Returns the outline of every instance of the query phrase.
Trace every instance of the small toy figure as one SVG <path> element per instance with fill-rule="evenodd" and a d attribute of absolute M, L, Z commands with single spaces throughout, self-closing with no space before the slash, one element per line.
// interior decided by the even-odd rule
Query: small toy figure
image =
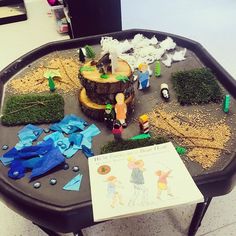
<path fill-rule="evenodd" d="M 85 56 L 81 47 L 79 50 L 79 61 L 83 63 L 85 62 Z"/>
<path fill-rule="evenodd" d="M 157 198 L 159 198 L 159 200 L 162 192 L 163 191 L 167 191 L 167 193 L 169 196 L 173 196 L 170 191 L 170 189 L 167 182 L 167 178 L 168 178 L 171 172 L 171 170 L 167 171 L 167 172 L 160 170 L 159 170 L 155 172 L 156 176 L 158 176 L 157 185 Z"/>
<path fill-rule="evenodd" d="M 126 121 L 127 105 L 125 103 L 125 97 L 123 93 L 118 93 L 115 98 L 117 103 L 116 103 L 115 107 L 116 119 L 119 120 L 121 124 L 124 128 L 127 127 Z"/>
<path fill-rule="evenodd" d="M 148 116 L 145 114 L 144 114 L 140 116 L 139 119 L 139 125 L 141 133 L 144 133 L 145 134 L 149 132 L 149 125 Z"/>
<path fill-rule="evenodd" d="M 141 90 L 148 88 L 150 86 L 149 81 L 149 74 L 148 65 L 143 63 L 138 66 L 139 71 L 138 72 L 138 78 L 139 84 L 138 89 Z"/>
<path fill-rule="evenodd" d="M 87 58 L 89 58 L 93 60 L 95 59 L 96 54 L 91 46 L 87 45 L 86 44 L 85 49 Z"/>
<path fill-rule="evenodd" d="M 161 95 L 162 97 L 165 101 L 169 101 L 170 97 L 168 86 L 166 83 L 162 83 L 161 86 Z"/>
<path fill-rule="evenodd" d="M 115 119 L 115 113 L 111 104 L 106 104 L 104 115 L 104 121 L 107 127 L 107 128 L 112 129 L 113 127 L 113 123 Z"/>
<path fill-rule="evenodd" d="M 123 127 L 122 126 L 119 120 L 115 120 L 113 124 L 112 134 L 114 135 L 114 139 L 117 141 L 121 140 L 122 138 Z"/>
<path fill-rule="evenodd" d="M 223 103 L 223 110 L 226 114 L 227 113 L 229 112 L 230 102 L 230 95 L 225 95 Z"/>
<path fill-rule="evenodd" d="M 97 68 L 101 74 L 108 74 L 106 73 L 111 72 L 112 68 L 111 70 L 111 61 L 109 53 L 107 53 L 103 55 L 98 61 L 96 65 Z"/>
<path fill-rule="evenodd" d="M 109 198 L 111 198 L 111 205 L 109 205 L 113 208 L 117 205 L 118 201 L 120 205 L 123 205 L 122 198 L 120 192 L 119 193 L 118 188 L 121 188 L 121 184 L 118 180 L 117 177 L 113 176 L 110 176 L 106 179 L 107 183 L 107 193 Z"/>

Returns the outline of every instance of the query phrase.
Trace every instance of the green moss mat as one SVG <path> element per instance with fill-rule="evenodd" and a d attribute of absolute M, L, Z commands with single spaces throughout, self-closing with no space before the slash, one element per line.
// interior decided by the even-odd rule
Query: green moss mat
<path fill-rule="evenodd" d="M 8 98 L 4 105 L 3 114 L 1 120 L 3 125 L 10 126 L 25 124 L 36 124 L 56 122 L 60 120 L 64 117 L 64 100 L 61 95 L 57 94 L 42 94 L 40 95 L 29 94 L 25 95 L 15 95 Z"/>
<path fill-rule="evenodd" d="M 153 138 L 150 138 L 138 140 L 128 140 L 112 141 L 108 143 L 101 148 L 101 154 L 102 154 L 119 151 L 132 149 L 142 147 L 168 142 L 168 141 L 166 138 L 162 137 L 157 137 Z"/>
<path fill-rule="evenodd" d="M 180 71 L 172 74 L 171 78 L 177 95 L 177 98 L 181 105 L 190 104 L 202 104 L 212 102 L 221 102 L 223 94 L 221 89 L 214 77 L 213 73 L 207 68 L 198 68 L 193 70 L 185 71 Z"/>

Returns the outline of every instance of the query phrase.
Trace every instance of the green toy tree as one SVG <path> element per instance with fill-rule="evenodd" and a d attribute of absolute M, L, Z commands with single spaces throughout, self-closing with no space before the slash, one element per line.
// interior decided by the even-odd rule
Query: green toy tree
<path fill-rule="evenodd" d="M 157 64 L 156 62 L 154 73 L 156 77 L 160 77 L 161 75 L 161 66 L 159 61 L 157 61 Z"/>
<path fill-rule="evenodd" d="M 49 76 L 48 81 L 49 88 L 51 92 L 55 91 L 55 89 L 56 89 L 54 80 L 53 80 L 51 76 L 50 78 Z"/>
<path fill-rule="evenodd" d="M 86 55 L 87 57 L 93 60 L 94 60 L 94 59 L 96 55 L 96 54 L 91 46 L 87 45 L 85 47 Z"/>

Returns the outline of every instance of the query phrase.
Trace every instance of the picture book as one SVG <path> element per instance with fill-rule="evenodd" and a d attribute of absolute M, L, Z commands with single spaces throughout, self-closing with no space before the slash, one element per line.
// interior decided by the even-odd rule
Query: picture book
<path fill-rule="evenodd" d="M 203 196 L 196 185 L 180 157 L 176 151 L 172 143 L 167 143 L 106 154 L 96 156 L 88 158 L 89 167 L 93 213 L 95 222 L 100 221 L 141 214 L 171 208 L 185 204 L 191 204 L 203 201 Z"/>

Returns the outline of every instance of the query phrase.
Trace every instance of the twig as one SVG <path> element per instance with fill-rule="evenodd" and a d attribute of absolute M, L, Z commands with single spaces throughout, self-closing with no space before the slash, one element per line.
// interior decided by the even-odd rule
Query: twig
<path fill-rule="evenodd" d="M 188 123 L 192 125 L 193 123 L 190 121 L 178 115 L 176 115 L 172 117 L 175 118 L 175 117 L 184 122 Z"/>
<path fill-rule="evenodd" d="M 187 137 L 185 135 L 176 128 L 169 122 L 168 121 L 166 118 L 167 117 L 164 117 L 161 113 L 161 112 L 156 109 L 155 111 L 157 112 L 168 125 L 178 133 L 182 136 L 179 137 Z M 195 145 L 193 141 L 189 139 L 190 142 Z"/>
<path fill-rule="evenodd" d="M 13 114 L 18 112 L 32 107 L 37 105 L 41 105 L 45 106 L 46 105 L 42 102 L 37 102 L 37 103 L 24 107 L 17 110 L 13 111 L 10 112 L 5 114 L 6 115 Z"/>
<path fill-rule="evenodd" d="M 227 149 L 218 147 L 203 146 L 199 145 L 185 145 L 185 147 L 196 148 L 212 149 L 218 150 L 225 151 L 229 153 L 231 152 Z"/>
<path fill-rule="evenodd" d="M 52 67 L 44 65 L 40 67 L 43 67 L 47 69 L 58 70 L 60 68 L 58 67 Z"/>
<path fill-rule="evenodd" d="M 65 68 L 62 62 L 61 61 L 61 60 L 57 52 L 56 53 L 56 54 L 60 64 L 61 64 L 62 68 L 67 76 L 74 85 L 74 82 L 70 77 Z"/>

